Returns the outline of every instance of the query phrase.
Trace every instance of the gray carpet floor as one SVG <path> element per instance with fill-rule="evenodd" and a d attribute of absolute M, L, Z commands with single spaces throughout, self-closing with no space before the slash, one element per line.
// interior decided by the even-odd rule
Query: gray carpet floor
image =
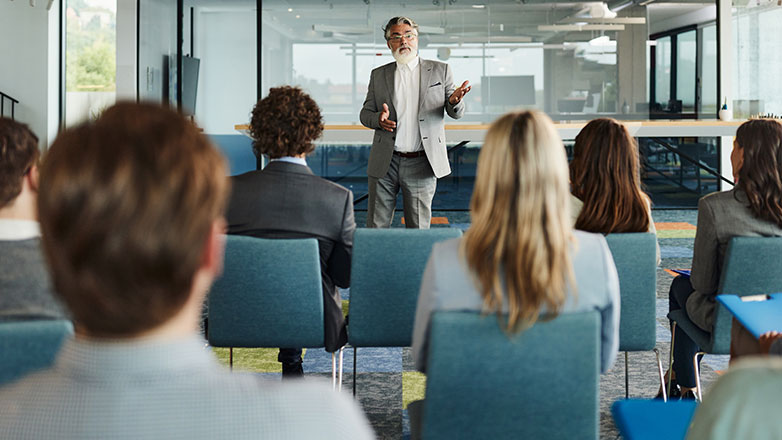
<path fill-rule="evenodd" d="M 402 407 L 402 371 L 414 371 L 409 349 L 400 349 L 381 349 L 375 352 L 371 349 L 360 349 L 358 357 L 357 396 L 379 439 L 409 439 L 409 424 L 406 412 Z M 667 369 L 670 341 L 670 334 L 666 317 L 668 309 L 668 290 L 673 277 L 663 269 L 690 268 L 694 233 L 677 234 L 660 231 L 659 238 L 662 259 L 657 278 L 657 348 L 660 352 L 663 364 L 663 369 Z M 600 439 L 614 439 L 619 436 L 609 410 L 613 402 L 625 398 L 625 354 L 620 353 L 612 370 L 601 376 L 600 395 Z M 654 352 L 631 352 L 629 356 L 629 396 L 637 398 L 651 398 L 658 392 L 659 380 Z M 727 369 L 728 356 L 707 356 L 702 360 L 702 381 L 706 390 L 717 377 L 716 371 Z M 663 210 L 652 213 L 656 222 L 668 222 L 696 224 L 697 214 L 696 210 Z M 469 222 L 469 214 L 465 212 L 435 212 L 433 216 L 442 216 L 448 218 L 450 226 L 465 227 Z M 350 393 L 352 382 L 352 349 L 345 350 L 345 371 L 343 392 Z M 358 211 L 355 216 L 359 225 L 364 224 L 366 213 Z M 401 213 L 397 212 L 392 226 L 401 226 Z M 317 362 L 312 357 L 304 362 Z M 564 400 L 568 396 L 555 396 Z M 677 235 L 689 235 L 683 238 Z"/>

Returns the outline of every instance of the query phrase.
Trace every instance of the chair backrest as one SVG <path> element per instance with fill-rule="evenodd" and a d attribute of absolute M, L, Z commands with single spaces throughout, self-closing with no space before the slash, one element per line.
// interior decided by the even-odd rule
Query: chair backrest
<path fill-rule="evenodd" d="M 355 231 L 352 261 L 348 334 L 350 344 L 356 347 L 403 347 L 411 345 L 414 319 L 422 276 L 433 245 L 437 242 L 461 236 L 461 230 L 454 228 L 436 228 L 427 230 L 399 229 L 374 229 L 362 228 Z"/>
<path fill-rule="evenodd" d="M 223 274 L 213 285 L 208 296 L 208 340 L 211 345 L 221 347 L 324 347 L 324 316 L 320 264 L 317 239 L 267 239 L 229 235 L 227 239 Z"/>
<path fill-rule="evenodd" d="M 782 237 L 735 237 L 729 242 L 722 267 L 719 294 L 730 294 L 742 296 L 782 292 Z M 728 353 L 730 344 L 730 331 L 732 323 L 732 315 L 724 306 L 718 303 L 713 330 L 711 334 L 713 351 Z"/>
<path fill-rule="evenodd" d="M 619 233 L 606 235 L 606 240 L 612 254 L 617 271 L 620 284 L 621 308 L 619 337 L 620 337 L 619 347 L 620 351 L 635 351 L 652 350 L 656 343 L 656 274 L 657 270 L 656 257 L 656 236 L 652 233 Z"/>
<path fill-rule="evenodd" d="M 517 335 L 509 336 L 499 325 L 495 315 L 483 316 L 474 312 L 435 312 L 430 331 L 426 393 L 423 409 L 423 439 L 477 438 L 582 439 L 596 439 L 598 434 L 599 370 L 600 344 L 598 312 L 592 311 L 560 315 L 551 321 L 541 321 Z"/>
<path fill-rule="evenodd" d="M 52 365 L 64 339 L 69 335 L 73 334 L 73 327 L 70 321 L 62 320 L 33 320 L 28 321 L 0 322 L 0 385 L 12 382 L 34 371 L 48 367 Z"/>

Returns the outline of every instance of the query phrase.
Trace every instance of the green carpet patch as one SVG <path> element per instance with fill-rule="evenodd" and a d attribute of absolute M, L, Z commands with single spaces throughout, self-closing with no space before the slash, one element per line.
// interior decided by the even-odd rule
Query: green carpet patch
<path fill-rule="evenodd" d="M 412 371 L 407 371 L 402 373 L 402 389 L 403 409 L 406 409 L 409 404 L 414 401 L 423 399 L 425 395 L 426 377 L 423 373 Z"/>
<path fill-rule="evenodd" d="M 657 230 L 657 237 L 661 239 L 676 238 L 694 238 L 696 234 L 696 230 L 689 229 L 691 230 Z"/>
<path fill-rule="evenodd" d="M 279 352 L 279 348 L 233 348 L 233 365 L 234 369 L 258 373 L 281 373 L 281 364 L 278 362 L 277 357 Z M 229 365 L 229 348 L 223 348 L 213 347 L 212 349 L 220 362 L 227 366 Z M 303 355 L 306 355 L 306 348 Z"/>

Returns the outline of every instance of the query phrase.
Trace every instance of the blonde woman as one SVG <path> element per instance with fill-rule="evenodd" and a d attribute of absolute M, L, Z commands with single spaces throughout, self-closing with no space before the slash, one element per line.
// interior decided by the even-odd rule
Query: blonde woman
<path fill-rule="evenodd" d="M 573 230 L 570 219 L 568 168 L 564 148 L 549 118 L 542 113 L 526 111 L 504 115 L 489 128 L 479 157 L 476 181 L 471 203 L 472 225 L 462 238 L 435 245 L 424 273 L 415 321 L 413 351 L 416 368 L 425 373 L 429 324 L 432 313 L 438 310 L 473 310 L 491 313 L 506 313 L 508 330 L 519 331 L 533 324 L 544 315 L 596 310 L 601 314 L 601 371 L 611 369 L 617 353 L 620 305 L 618 278 L 611 254 L 602 235 Z M 579 335 L 573 335 L 575 344 Z"/>

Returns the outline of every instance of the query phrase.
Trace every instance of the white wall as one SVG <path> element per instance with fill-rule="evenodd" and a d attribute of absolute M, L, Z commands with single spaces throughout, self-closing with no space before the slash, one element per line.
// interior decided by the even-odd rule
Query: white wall
<path fill-rule="evenodd" d="M 174 70 L 177 51 L 176 46 L 176 27 L 177 23 L 176 14 L 177 9 L 175 0 L 141 0 L 139 10 L 138 83 L 138 99 L 161 102 L 168 93 L 169 76 L 175 79 L 175 71 L 167 71 L 168 67 L 167 63 L 173 62 Z M 164 60 L 164 57 L 169 57 L 169 61 Z M 176 99 L 171 95 L 170 100 Z"/>
<path fill-rule="evenodd" d="M 256 60 L 256 16 L 254 10 L 214 11 L 197 8 L 195 15 L 195 45 L 194 56 L 201 59 L 197 95 L 195 119 L 207 134 L 237 134 L 233 125 L 249 122 L 251 109 L 256 102 L 257 93 Z"/>
<path fill-rule="evenodd" d="M 28 1 L 4 1 L 0 2 L 0 73 L 0 90 L 21 102 L 16 107 L 16 119 L 29 125 L 39 138 L 41 147 L 45 148 L 52 142 L 57 133 L 59 113 L 58 105 L 59 57 L 59 0 L 55 0 L 50 10 L 46 9 L 47 1 L 37 1 L 35 7 L 31 7 Z"/>
<path fill-rule="evenodd" d="M 137 100 L 137 66 L 136 61 L 137 55 L 136 34 L 137 24 L 137 13 L 135 1 L 117 1 L 116 26 L 116 96 L 117 100 Z"/>

